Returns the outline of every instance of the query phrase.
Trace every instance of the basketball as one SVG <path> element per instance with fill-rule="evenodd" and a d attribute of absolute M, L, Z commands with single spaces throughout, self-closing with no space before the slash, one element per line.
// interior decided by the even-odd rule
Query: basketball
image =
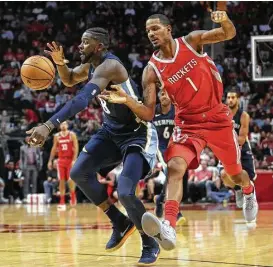
<path fill-rule="evenodd" d="M 36 55 L 31 57 L 30 57 L 25 60 L 21 68 L 21 78 L 24 84 L 30 88 L 34 90 L 40 90 L 48 88 L 52 83 L 54 79 L 55 75 L 55 69 L 51 61 L 47 58 L 43 56 Z"/>

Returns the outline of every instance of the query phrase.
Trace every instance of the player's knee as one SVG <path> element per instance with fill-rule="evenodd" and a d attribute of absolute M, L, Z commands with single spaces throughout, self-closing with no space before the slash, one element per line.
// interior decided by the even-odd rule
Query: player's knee
<path fill-rule="evenodd" d="M 75 183 L 79 183 L 82 178 L 83 178 L 82 173 L 80 168 L 75 164 L 75 166 L 74 164 L 70 171 L 70 177 Z"/>
<path fill-rule="evenodd" d="M 242 170 L 241 172 L 237 174 L 231 175 L 230 176 L 232 180 L 235 184 L 239 184 L 240 185 L 244 176 L 247 176 L 248 178 L 248 175 L 246 171 Z"/>
<path fill-rule="evenodd" d="M 187 168 L 187 164 L 185 160 L 184 159 L 179 157 L 174 157 L 176 158 L 172 158 L 168 163 L 168 171 L 169 179 L 176 178 L 182 179 L 185 172 Z"/>
<path fill-rule="evenodd" d="M 121 176 L 119 178 L 120 183 L 118 185 L 117 191 L 119 202 L 120 200 L 121 204 L 125 206 L 125 207 L 132 206 L 134 201 L 135 195 L 135 191 L 133 187 L 133 184 L 130 184 L 127 182 L 124 183 L 124 180 L 126 181 L 129 181 L 126 179 L 122 179 L 124 178 Z"/>

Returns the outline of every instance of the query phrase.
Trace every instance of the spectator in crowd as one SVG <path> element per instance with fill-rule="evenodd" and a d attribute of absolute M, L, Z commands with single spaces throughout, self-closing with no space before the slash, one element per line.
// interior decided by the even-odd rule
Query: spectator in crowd
<path fill-rule="evenodd" d="M 206 197 L 206 182 L 212 178 L 212 173 L 208 169 L 208 165 L 206 160 L 202 160 L 200 166 L 200 168 L 195 171 L 194 174 L 189 176 L 188 185 L 189 196 L 192 202 L 194 203 L 201 199 L 204 201 Z"/>
<path fill-rule="evenodd" d="M 48 169 L 47 174 L 47 180 L 43 183 L 45 195 L 45 202 L 49 204 L 50 203 L 52 202 L 52 198 L 57 195 L 58 187 L 59 183 L 58 182 L 57 163 L 57 159 L 56 158 L 53 162 L 52 169 Z"/>
<path fill-rule="evenodd" d="M 8 199 L 4 198 L 4 192 L 5 184 L 4 180 L 0 177 L 0 204 L 6 204 L 10 201 Z"/>
<path fill-rule="evenodd" d="M 9 199 L 11 203 L 20 204 L 21 204 L 24 196 L 23 193 L 23 186 L 24 178 L 21 171 L 16 171 L 15 166 L 15 164 L 13 160 L 9 160 L 9 161 L 6 166 L 4 171 L 4 175 L 3 179 L 6 186 L 5 187 L 5 196 Z"/>
<path fill-rule="evenodd" d="M 26 198 L 29 193 L 30 186 L 31 184 L 31 192 L 32 194 L 37 193 L 37 183 L 38 173 L 41 168 L 43 163 L 42 160 L 42 153 L 40 148 L 35 147 L 31 147 L 27 142 L 27 137 L 25 140 L 25 144 L 23 144 L 20 148 L 20 168 L 23 172 L 24 176 L 25 177 L 23 187 L 24 185 L 24 197 Z"/>

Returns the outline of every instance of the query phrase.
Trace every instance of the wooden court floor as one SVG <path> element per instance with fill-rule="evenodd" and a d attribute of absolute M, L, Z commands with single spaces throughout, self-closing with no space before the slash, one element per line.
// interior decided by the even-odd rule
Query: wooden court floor
<path fill-rule="evenodd" d="M 135 266 L 141 253 L 140 238 L 136 232 L 128 239 L 126 243 L 119 251 L 109 254 L 103 250 L 111 232 L 111 226 L 104 214 L 92 205 L 85 204 L 59 213 L 54 205 L 50 206 L 8 206 L 0 205 L 0 266 L 7 267 L 19 266 L 24 267 L 40 266 L 75 267 L 91 267 L 102 266 L 109 267 L 113 266 L 120 267 Z M 229 207 L 225 208 L 221 206 L 188 206 L 184 207 L 184 213 L 188 220 L 188 224 L 178 229 L 178 241 L 177 248 L 170 252 L 162 251 L 160 259 L 155 266 L 174 267 L 178 266 L 197 267 L 228 267 L 273 266 L 273 205 L 266 205 L 260 210 L 256 226 L 244 224 L 241 211 Z"/>

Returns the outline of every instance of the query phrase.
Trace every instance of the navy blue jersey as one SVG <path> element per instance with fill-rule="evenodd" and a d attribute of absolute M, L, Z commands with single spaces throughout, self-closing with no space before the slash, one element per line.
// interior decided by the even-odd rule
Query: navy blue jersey
<path fill-rule="evenodd" d="M 243 111 L 242 109 L 238 109 L 236 113 L 233 117 L 234 124 L 234 128 L 238 136 L 241 126 L 241 118 Z M 241 151 L 241 157 L 243 158 L 248 155 L 252 155 L 252 152 L 250 144 L 248 138 L 247 138 L 245 143 L 243 145 Z"/>
<path fill-rule="evenodd" d="M 98 98 L 103 109 L 103 126 L 109 131 L 114 134 L 120 135 L 129 133 L 136 130 L 139 126 L 139 124 L 136 119 L 137 119 L 136 115 L 124 104 L 120 104 L 110 103 L 100 98 Z M 142 95 L 139 91 L 137 86 L 133 80 L 129 77 L 126 81 L 121 84 L 122 88 L 126 91 L 126 93 L 138 101 L 141 101 L 141 97 Z M 113 59 L 118 61 L 122 64 L 119 58 L 109 52 L 107 52 L 103 60 L 109 59 Z M 91 80 L 94 69 L 91 64 L 89 71 L 88 79 Z M 106 90 L 111 90 L 110 86 L 113 84 L 111 82 L 106 88 Z"/>
<path fill-rule="evenodd" d="M 165 151 L 168 145 L 168 143 L 173 131 L 174 125 L 175 110 L 173 104 L 171 107 L 170 111 L 166 114 L 162 114 L 161 110 L 161 106 L 159 103 L 156 107 L 156 109 L 155 116 L 153 120 L 153 124 L 155 125 L 158 135 L 159 143 L 159 148 L 161 152 Z"/>

